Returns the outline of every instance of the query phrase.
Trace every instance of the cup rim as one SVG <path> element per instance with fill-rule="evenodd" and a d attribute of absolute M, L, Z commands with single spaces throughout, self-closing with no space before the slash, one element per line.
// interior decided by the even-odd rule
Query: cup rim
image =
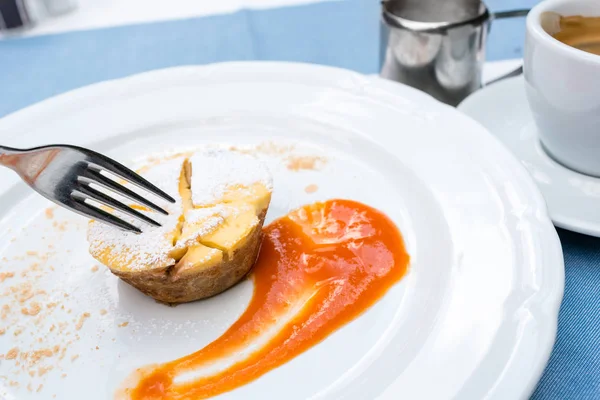
<path fill-rule="evenodd" d="M 587 52 L 568 45 L 556 39 L 545 30 L 543 28 L 540 21 L 541 14 L 548 11 L 553 12 L 552 8 L 557 5 L 565 4 L 569 4 L 570 0 L 545 0 L 533 7 L 527 16 L 526 21 L 526 29 L 531 36 L 538 41 L 552 47 L 562 54 L 569 57 L 576 58 L 585 62 L 593 64 L 600 64 L 600 56 L 598 55 Z"/>
<path fill-rule="evenodd" d="M 393 2 L 389 0 L 385 0 L 381 2 L 383 20 L 390 26 L 397 28 L 406 29 L 411 31 L 427 33 L 435 33 L 444 32 L 456 27 L 468 25 L 480 25 L 490 18 L 490 14 L 486 5 L 482 1 L 480 6 L 481 10 L 479 14 L 473 17 L 464 20 L 451 22 L 428 22 L 416 21 L 397 16 L 391 11 L 390 6 Z"/>

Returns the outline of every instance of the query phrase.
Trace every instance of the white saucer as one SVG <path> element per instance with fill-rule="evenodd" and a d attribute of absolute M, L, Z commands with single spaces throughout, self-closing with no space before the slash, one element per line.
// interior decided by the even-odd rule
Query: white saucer
<path fill-rule="evenodd" d="M 538 186 L 546 200 L 552 221 L 558 227 L 585 234 L 600 237 L 600 179 L 579 173 L 563 166 L 549 157 L 543 149 L 539 140 L 537 129 L 526 98 L 523 77 L 517 77 L 490 86 L 471 95 L 459 105 L 459 109 L 482 124 L 493 134 L 504 143 L 528 170 Z"/>

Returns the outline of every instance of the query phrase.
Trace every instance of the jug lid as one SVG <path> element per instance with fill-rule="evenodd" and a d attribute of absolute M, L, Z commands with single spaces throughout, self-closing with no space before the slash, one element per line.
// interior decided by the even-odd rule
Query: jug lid
<path fill-rule="evenodd" d="M 435 0 L 384 0 L 382 3 L 382 12 L 384 21 L 390 26 L 403 29 L 420 32 L 437 32 L 446 31 L 453 28 L 466 25 L 480 25 L 489 19 L 490 15 L 488 10 L 484 3 L 478 0 L 446 0 L 442 2 Z"/>

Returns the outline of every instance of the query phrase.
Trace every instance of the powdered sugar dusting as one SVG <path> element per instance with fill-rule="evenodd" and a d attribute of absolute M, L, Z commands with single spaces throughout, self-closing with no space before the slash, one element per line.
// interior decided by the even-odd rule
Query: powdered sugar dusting
<path fill-rule="evenodd" d="M 157 227 L 145 226 L 142 234 L 138 234 L 122 231 L 105 224 L 94 222 L 90 224 L 88 239 L 90 243 L 90 252 L 93 256 L 101 258 L 103 253 L 109 252 L 107 259 L 111 265 L 121 265 L 133 270 L 137 270 L 153 268 L 162 268 L 171 265 L 176 261 L 167 255 L 172 250 L 177 231 L 178 220 L 177 215 L 173 214 L 159 217 L 153 213 L 152 217 L 163 226 Z M 134 220 L 125 216 L 120 217 L 127 221 L 136 224 Z"/>
<path fill-rule="evenodd" d="M 212 207 L 193 209 L 188 210 L 185 214 L 185 223 L 181 236 L 177 242 L 176 247 L 185 247 L 192 241 L 196 241 L 200 238 L 213 232 L 223 224 L 225 220 L 230 214 L 228 208 L 221 205 L 212 206 Z"/>
<path fill-rule="evenodd" d="M 192 200 L 195 206 L 213 204 L 223 197 L 225 190 L 229 187 L 248 187 L 257 183 L 262 183 L 268 190 L 272 190 L 272 180 L 269 172 L 262 162 L 253 156 L 223 149 L 211 149 L 195 153 L 190 159 L 192 170 L 191 186 L 192 190 Z"/>
<path fill-rule="evenodd" d="M 186 157 L 184 156 L 179 156 L 162 162 L 154 163 L 153 165 L 140 169 L 140 175 L 141 175 L 155 185 L 167 193 L 172 197 L 180 204 L 181 202 L 181 197 L 179 193 L 179 180 L 183 164 Z"/>
<path fill-rule="evenodd" d="M 170 215 L 163 215 L 156 212 L 145 212 L 152 218 L 161 224 L 160 228 L 141 223 L 130 217 L 120 214 L 119 217 L 132 224 L 138 226 L 143 230 L 142 234 L 127 232 L 102 223 L 92 222 L 88 234 L 88 239 L 90 243 L 90 252 L 93 256 L 102 258 L 103 253 L 106 261 L 110 260 L 110 264 L 124 266 L 132 270 L 138 270 L 152 268 L 163 268 L 176 262 L 169 255 L 178 231 L 179 218 L 182 213 L 181 199 L 178 192 L 179 179 L 184 157 L 180 157 L 142 169 L 140 174 L 177 200 L 174 204 L 160 204 L 168 211 Z"/>
<path fill-rule="evenodd" d="M 191 189 L 191 198 L 195 208 L 187 210 L 180 225 L 183 209 L 179 183 L 181 173 L 186 156 L 182 155 L 166 160 L 154 160 L 150 166 L 144 167 L 139 171 L 141 175 L 176 199 L 176 204 L 158 203 L 169 212 L 168 216 L 148 211 L 142 211 L 161 224 L 160 228 L 143 224 L 132 218 L 118 213 L 118 217 L 141 228 L 142 234 L 126 232 L 102 223 L 92 222 L 88 234 L 91 254 L 106 264 L 135 271 L 140 270 L 169 267 L 178 261 L 170 256 L 175 248 L 183 249 L 200 238 L 217 230 L 230 215 L 234 216 L 241 211 L 230 206 L 219 203 L 228 189 L 245 190 L 258 183 L 262 184 L 270 191 L 272 187 L 270 173 L 260 161 L 252 156 L 225 149 L 203 149 L 188 157 L 192 168 Z"/>
<path fill-rule="evenodd" d="M 220 205 L 204 208 L 198 208 L 189 210 L 186 214 L 185 218 L 187 223 L 194 224 L 205 221 L 211 217 L 217 217 L 223 219 L 227 217 L 230 213 L 227 207 Z"/>

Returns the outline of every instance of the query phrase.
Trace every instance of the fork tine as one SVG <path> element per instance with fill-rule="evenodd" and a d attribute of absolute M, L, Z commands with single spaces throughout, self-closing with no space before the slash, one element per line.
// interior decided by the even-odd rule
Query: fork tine
<path fill-rule="evenodd" d="M 150 201 L 146 199 L 122 185 L 92 169 L 87 169 L 83 176 L 78 177 L 79 181 L 88 185 L 93 183 L 119 194 L 133 201 L 144 205 L 152 209 L 165 215 L 169 215 L 167 211 Z"/>
<path fill-rule="evenodd" d="M 94 200 L 104 205 L 120 211 L 130 216 L 138 219 L 157 227 L 161 226 L 159 223 L 141 213 L 95 189 L 87 186 L 80 186 L 71 193 L 72 198 L 78 198 L 83 200 L 90 199 Z"/>
<path fill-rule="evenodd" d="M 84 215 L 93 219 L 116 227 L 123 230 L 133 232 L 137 234 L 142 234 L 141 230 L 133 225 L 128 223 L 105 211 L 87 203 L 83 199 L 77 198 L 73 198 L 73 202 L 71 206 L 74 210 Z"/>
<path fill-rule="evenodd" d="M 124 180 L 152 193 L 161 198 L 172 203 L 176 203 L 174 199 L 166 193 L 139 175 L 123 165 L 100 154 L 96 153 L 93 161 L 88 161 L 88 166 L 98 172 L 105 170 L 116 175 Z"/>

